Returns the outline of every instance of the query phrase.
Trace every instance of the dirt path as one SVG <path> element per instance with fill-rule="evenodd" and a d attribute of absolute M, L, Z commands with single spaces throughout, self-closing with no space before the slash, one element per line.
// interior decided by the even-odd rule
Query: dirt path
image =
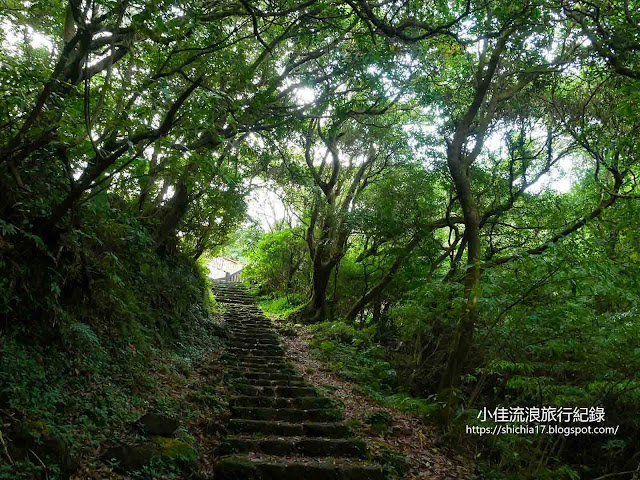
<path fill-rule="evenodd" d="M 344 404 L 345 419 L 355 426 L 355 434 L 364 438 L 374 447 L 391 448 L 401 451 L 409 463 L 405 478 L 412 480 L 417 479 L 444 480 L 457 479 L 474 479 L 473 469 L 469 461 L 449 449 L 438 446 L 438 435 L 434 428 L 427 425 L 418 417 L 386 407 L 381 406 L 359 391 L 357 387 L 330 370 L 310 352 L 308 345 L 312 335 L 303 328 L 298 329 L 298 335 L 294 337 L 284 337 L 287 357 L 291 359 L 309 382 L 321 387 L 325 394 Z M 383 433 L 377 433 L 366 425 L 366 418 L 375 412 L 387 411 L 392 417 L 391 429 Z"/>

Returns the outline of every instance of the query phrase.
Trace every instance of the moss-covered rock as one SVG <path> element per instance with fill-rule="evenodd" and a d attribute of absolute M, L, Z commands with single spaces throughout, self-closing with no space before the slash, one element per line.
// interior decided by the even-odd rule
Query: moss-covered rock
<path fill-rule="evenodd" d="M 154 439 L 155 453 L 165 459 L 186 462 L 196 462 L 196 451 L 192 446 L 181 440 L 172 438 L 158 437 Z"/>
<path fill-rule="evenodd" d="M 115 462 L 119 470 L 124 471 L 132 471 L 139 470 L 146 465 L 150 463 L 155 454 L 155 450 L 152 444 L 132 445 L 128 445 L 124 444 L 110 448 L 105 452 L 104 457 L 106 460 Z"/>
<path fill-rule="evenodd" d="M 17 425 L 10 431 L 8 436 L 12 441 L 8 444 L 7 449 L 10 456 L 16 460 L 21 460 L 29 458 L 33 460 L 42 459 L 46 459 L 61 466 L 63 477 L 61 478 L 66 478 L 77 469 L 78 463 L 78 459 L 73 455 L 70 447 L 61 436 L 53 432 L 47 424 L 41 421 L 27 420 Z"/>
<path fill-rule="evenodd" d="M 130 445 L 124 444 L 110 448 L 104 453 L 104 458 L 108 460 L 115 461 L 121 471 L 132 471 L 139 470 L 153 460 L 160 460 L 166 463 L 191 463 L 196 461 L 196 452 L 194 448 L 184 441 L 172 438 L 162 437 L 155 437 L 152 442 L 136 445 Z"/>
<path fill-rule="evenodd" d="M 140 425 L 146 433 L 154 435 L 168 436 L 172 435 L 179 428 L 179 423 L 177 419 L 169 417 L 165 415 L 154 413 L 146 413 L 139 421 Z"/>

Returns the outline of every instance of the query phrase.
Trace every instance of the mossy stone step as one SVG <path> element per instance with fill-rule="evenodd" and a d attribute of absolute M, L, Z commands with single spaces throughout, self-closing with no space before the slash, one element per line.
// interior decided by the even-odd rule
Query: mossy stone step
<path fill-rule="evenodd" d="M 229 365 L 228 371 L 233 374 L 237 374 L 246 375 L 250 373 L 273 374 L 294 375 L 298 375 L 295 371 L 287 365 L 276 366 L 240 365 Z"/>
<path fill-rule="evenodd" d="M 318 395 L 315 389 L 311 387 L 281 386 L 261 386 L 245 384 L 237 384 L 232 387 L 241 395 L 277 397 L 305 397 L 316 396 Z"/>
<path fill-rule="evenodd" d="M 257 367 L 259 366 L 276 367 L 280 367 L 284 366 L 291 367 L 291 364 L 283 357 L 278 358 L 266 361 L 261 360 L 249 359 L 243 359 L 238 362 L 238 365 L 249 367 L 253 366 Z"/>
<path fill-rule="evenodd" d="M 240 320 L 234 321 L 233 319 L 227 318 L 226 321 L 228 327 L 233 328 L 237 330 L 242 330 L 247 332 L 251 332 L 254 328 L 258 328 L 267 329 L 273 332 L 273 325 L 270 321 L 266 319 L 262 320 L 253 320 L 249 321 L 245 320 Z"/>
<path fill-rule="evenodd" d="M 240 338 L 233 336 L 228 341 L 229 344 L 236 345 L 234 344 L 243 345 L 251 345 L 280 346 L 280 342 L 275 339 L 245 338 Z"/>
<path fill-rule="evenodd" d="M 250 379 L 244 378 L 242 383 L 246 385 L 251 385 L 263 387 L 278 387 L 282 386 L 291 387 L 304 387 L 308 385 L 307 383 L 301 380 L 276 380 L 254 379 Z"/>
<path fill-rule="evenodd" d="M 323 462 L 319 462 L 308 459 L 304 461 L 300 459 L 284 459 L 275 457 L 263 456 L 257 457 L 245 455 L 229 455 L 221 458 L 216 466 L 215 473 L 216 480 L 263 480 L 267 479 L 290 480 L 299 480 L 303 478 L 307 480 L 383 480 L 383 471 L 381 467 L 372 465 L 365 462 L 353 460 L 346 460 L 339 463 L 330 458 Z"/>
<path fill-rule="evenodd" d="M 228 341 L 230 343 L 239 343 L 249 345 L 280 345 L 280 342 L 275 339 L 269 339 L 243 338 L 239 338 L 231 335 Z"/>
<path fill-rule="evenodd" d="M 275 352 L 283 352 L 283 348 L 278 344 L 252 344 L 243 342 L 227 341 L 228 350 L 254 351 Z"/>
<path fill-rule="evenodd" d="M 244 374 L 245 378 L 252 379 L 282 380 L 303 380 L 300 376 L 294 374 L 282 373 L 269 373 L 254 371 L 249 371 Z"/>
<path fill-rule="evenodd" d="M 233 397 L 230 401 L 231 406 L 259 407 L 282 408 L 301 408 L 306 409 L 329 408 L 333 408 L 333 403 L 329 398 L 323 397 L 307 397 L 287 398 L 267 397 L 245 396 Z"/>
<path fill-rule="evenodd" d="M 235 304 L 248 305 L 252 305 L 253 303 L 252 299 L 246 298 L 240 298 L 232 296 L 226 295 L 219 295 L 221 294 L 216 295 L 214 294 L 216 301 L 220 303 Z"/>
<path fill-rule="evenodd" d="M 242 359 L 235 364 L 243 368 L 259 367 L 263 367 L 278 368 L 287 367 L 292 368 L 291 364 L 283 357 L 275 359 L 266 362 L 264 361 L 258 361 L 250 359 Z"/>
<path fill-rule="evenodd" d="M 253 369 L 245 370 L 235 369 L 228 369 L 224 377 L 228 378 L 245 379 L 242 383 L 264 385 L 276 385 L 280 384 L 285 385 L 290 385 L 290 382 L 300 382 L 305 385 L 306 385 L 301 377 L 293 373 L 267 372 L 260 372 Z M 263 375 L 256 378 L 257 375 Z"/>
<path fill-rule="evenodd" d="M 283 358 L 284 352 L 282 348 L 274 346 L 267 347 L 253 346 L 249 347 L 233 346 L 229 346 L 226 350 L 230 353 L 249 355 L 263 355 L 267 356 L 276 354 Z"/>
<path fill-rule="evenodd" d="M 237 352 L 233 352 L 227 351 L 222 357 L 223 360 L 237 364 L 249 362 L 255 365 L 270 365 L 286 363 L 284 355 L 280 354 L 269 354 L 265 355 L 253 354 L 240 354 Z"/>
<path fill-rule="evenodd" d="M 229 332 L 233 335 L 237 334 L 250 336 L 251 335 L 271 335 L 272 331 L 271 327 L 257 327 L 254 329 L 237 329 L 232 327 L 228 327 Z"/>
<path fill-rule="evenodd" d="M 288 456 L 298 455 L 311 456 L 329 456 L 365 458 L 367 451 L 366 443 L 360 439 L 339 439 L 292 437 L 283 438 L 270 436 L 262 437 L 232 436 L 227 436 L 221 445 L 220 453 L 224 455 L 228 454 L 254 452 L 271 455 Z"/>
<path fill-rule="evenodd" d="M 281 347 L 269 346 L 259 347 L 261 346 L 253 347 L 239 347 L 231 345 L 227 347 L 227 351 L 231 353 L 242 353 L 246 354 L 250 353 L 256 355 L 272 356 L 273 354 L 277 354 L 281 357 L 284 357 L 284 351 Z"/>
<path fill-rule="evenodd" d="M 264 320 L 260 319 L 250 321 L 229 319 L 227 318 L 225 321 L 227 327 L 232 328 L 239 331 L 248 333 L 253 331 L 253 329 L 261 329 L 265 330 L 269 332 L 273 332 L 273 326 L 269 320 L 265 319 Z"/>
<path fill-rule="evenodd" d="M 272 364 L 268 365 L 240 364 L 239 363 L 234 365 L 229 365 L 229 370 L 236 371 L 243 373 L 253 372 L 272 373 L 293 374 L 297 374 L 295 370 L 291 368 L 288 364 Z"/>
<path fill-rule="evenodd" d="M 307 421 L 324 422 L 334 422 L 342 419 L 342 411 L 335 409 L 329 409 L 325 408 L 317 409 L 281 408 L 257 407 L 245 407 L 235 406 L 231 408 L 232 415 L 237 418 L 255 420 L 270 420 L 292 422 L 303 422 Z"/>
<path fill-rule="evenodd" d="M 262 361 L 272 361 L 278 359 L 283 359 L 284 355 L 282 353 L 274 352 L 258 352 L 254 351 L 250 352 L 244 351 L 229 351 L 230 354 L 234 354 L 238 360 L 242 360 L 251 359 Z"/>
<path fill-rule="evenodd" d="M 228 341 L 227 346 L 229 351 L 252 351 L 273 352 L 284 353 L 283 348 L 278 344 L 255 344 L 243 342 L 232 341 Z"/>
<path fill-rule="evenodd" d="M 268 420 L 260 420 L 231 418 L 228 425 L 229 431 L 237 433 L 252 433 L 266 435 L 291 436 L 321 437 L 326 438 L 345 438 L 349 436 L 350 430 L 346 424 L 338 422 L 310 422 L 298 423 Z"/>
<path fill-rule="evenodd" d="M 244 335 L 247 337 L 257 335 L 270 335 L 269 331 L 267 330 L 261 330 L 256 332 L 250 333 L 252 332 L 241 332 L 235 331 L 232 329 L 228 329 L 229 334 L 229 338 L 235 341 L 242 340 L 242 338 L 238 338 L 238 335 Z"/>
<path fill-rule="evenodd" d="M 251 333 L 253 334 L 235 333 L 231 332 L 229 336 L 231 340 L 236 341 L 256 342 L 263 343 L 267 343 L 274 342 L 279 344 L 280 343 L 277 336 L 270 334 L 261 334 Z"/>

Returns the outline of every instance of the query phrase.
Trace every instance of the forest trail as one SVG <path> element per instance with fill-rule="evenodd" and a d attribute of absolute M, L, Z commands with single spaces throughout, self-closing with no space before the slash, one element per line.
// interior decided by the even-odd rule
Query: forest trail
<path fill-rule="evenodd" d="M 341 420 L 342 412 L 335 408 L 331 400 L 322 396 L 298 374 L 286 360 L 279 339 L 270 322 L 259 309 L 243 284 L 219 282 L 214 285 L 215 298 L 226 306 L 224 319 L 229 332 L 227 363 L 225 378 L 230 390 L 237 394 L 230 400 L 231 416 L 227 428 L 230 433 L 224 440 L 220 450 L 221 456 L 216 467 L 216 479 L 223 480 L 278 478 L 284 480 L 292 479 L 383 480 L 383 468 L 367 461 L 367 449 L 364 441 L 350 436 L 349 428 Z"/>

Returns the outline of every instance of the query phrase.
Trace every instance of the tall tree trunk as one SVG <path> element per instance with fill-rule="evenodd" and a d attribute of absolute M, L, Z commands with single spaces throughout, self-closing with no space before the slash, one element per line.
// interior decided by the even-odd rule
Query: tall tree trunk
<path fill-rule="evenodd" d="M 463 213 L 465 229 L 464 238 L 467 243 L 467 267 L 464 280 L 464 296 L 461 314 L 450 349 L 445 373 L 441 381 L 441 389 L 451 391 L 460 386 L 463 362 L 471 346 L 478 312 L 478 289 L 480 282 L 481 241 L 480 236 L 480 220 L 469 177 L 469 169 L 482 150 L 486 133 L 495 112 L 497 97 L 493 95 L 487 104 L 486 100 L 509 33 L 503 31 L 492 52 L 484 69 L 485 52 L 483 52 L 476 76 L 477 84 L 475 95 L 467 110 L 457 123 L 455 133 L 447 149 L 447 164 Z M 465 151 L 465 146 L 473 130 L 476 143 L 471 150 Z M 483 116 L 478 114 L 485 102 L 486 110 Z M 450 413 L 454 402 L 448 401 Z"/>
<path fill-rule="evenodd" d="M 302 309 L 302 314 L 305 321 L 311 323 L 316 323 L 326 320 L 328 316 L 327 293 L 330 278 L 333 265 L 320 264 L 322 265 L 315 265 L 313 271 L 311 298 Z"/>
<path fill-rule="evenodd" d="M 149 167 L 149 171 L 146 177 L 146 183 L 142 184 L 141 181 L 141 190 L 139 195 L 137 208 L 138 212 L 142 212 L 144 208 L 147 199 L 154 185 L 157 176 L 158 158 L 159 147 L 156 145 L 153 152 Z"/>
<path fill-rule="evenodd" d="M 478 291 L 481 270 L 480 265 L 481 253 L 480 225 L 478 212 L 472 193 L 468 172 L 468 168 L 460 158 L 453 155 L 449 157 L 448 164 L 464 215 L 465 233 L 465 238 L 467 242 L 467 267 L 464 280 L 464 299 L 460 317 L 450 349 L 445 373 L 441 382 L 441 389 L 458 388 L 460 384 L 463 363 L 471 347 L 475 325 L 478 314 Z"/>
<path fill-rule="evenodd" d="M 174 195 L 164 207 L 160 209 L 159 214 L 161 219 L 160 223 L 154 232 L 152 238 L 155 245 L 156 251 L 165 251 L 168 245 L 168 241 L 175 233 L 181 222 L 188 210 L 189 204 L 189 195 L 187 183 L 187 179 L 191 173 L 197 168 L 197 164 L 191 163 L 186 166 L 184 172 L 177 185 Z"/>
<path fill-rule="evenodd" d="M 196 244 L 192 257 L 195 262 L 201 257 L 205 250 L 208 246 L 210 233 L 212 229 L 212 224 L 210 223 L 205 230 L 199 237 Z"/>

